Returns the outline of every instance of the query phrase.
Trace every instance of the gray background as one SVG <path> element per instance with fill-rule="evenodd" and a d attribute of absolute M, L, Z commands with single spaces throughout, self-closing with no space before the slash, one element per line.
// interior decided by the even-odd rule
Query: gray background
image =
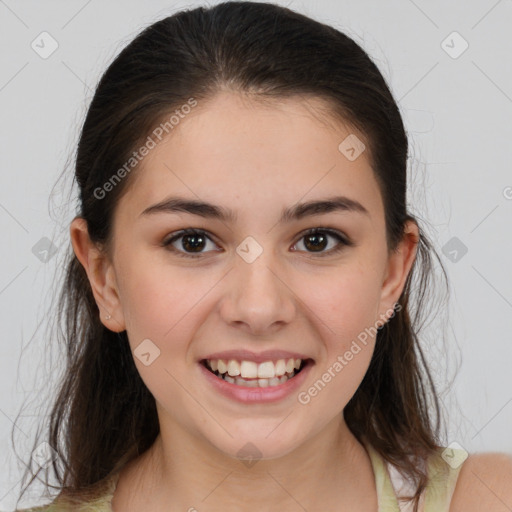
<path fill-rule="evenodd" d="M 455 441 L 469 451 L 512 451 L 512 379 L 510 370 L 512 351 L 512 274 L 510 270 L 512 205 L 511 141 L 512 87 L 511 48 L 512 0 L 480 0 L 451 2 L 411 0 L 373 1 L 319 0 L 311 1 L 276 2 L 335 26 L 354 38 L 373 58 L 390 85 L 404 117 L 411 144 L 409 206 L 418 215 L 443 260 L 451 282 L 451 299 L 425 328 L 423 342 L 438 383 L 449 424 L 447 444 Z M 0 33 L 1 55 L 0 78 L 1 139 L 0 164 L 0 224 L 1 228 L 0 309 L 2 332 L 0 427 L 0 452 L 6 454 L 7 464 L 0 486 L 0 510 L 12 510 L 22 470 L 10 444 L 13 427 L 20 456 L 27 458 L 39 416 L 47 412 L 62 356 L 56 348 L 47 354 L 44 330 L 51 294 L 58 285 L 62 258 L 68 245 L 68 225 L 74 214 L 74 196 L 68 197 L 72 159 L 80 125 L 98 78 L 115 55 L 145 26 L 184 7 L 196 7 L 201 2 L 143 1 L 28 1 L 0 0 Z M 45 60 L 30 46 L 34 40 L 39 52 L 51 50 L 51 39 L 39 35 L 46 30 L 57 43 L 59 48 Z M 49 200 L 53 185 L 68 164 L 67 178 L 58 184 Z M 15 428 L 13 423 L 23 403 L 25 407 Z"/>

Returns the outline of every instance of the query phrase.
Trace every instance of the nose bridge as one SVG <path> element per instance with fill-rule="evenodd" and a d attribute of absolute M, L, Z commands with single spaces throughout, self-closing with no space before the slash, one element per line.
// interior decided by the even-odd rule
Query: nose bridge
<path fill-rule="evenodd" d="M 224 310 L 225 320 L 230 323 L 243 322 L 253 331 L 264 331 L 277 323 L 289 322 L 292 317 L 294 309 L 293 305 L 292 294 L 284 283 L 284 276 L 279 276 L 282 268 L 274 256 L 274 251 L 270 248 L 265 248 L 252 237 L 247 237 L 236 249 L 237 255 L 231 277 L 229 298 Z"/>
<path fill-rule="evenodd" d="M 278 285 L 277 287 L 275 272 L 270 271 L 272 267 L 276 267 L 275 260 L 272 256 L 270 250 L 267 250 L 252 261 L 249 262 L 240 257 L 236 264 L 236 270 L 240 279 L 240 286 L 236 288 L 244 294 L 254 295 L 257 297 L 269 296 L 267 298 L 275 301 L 279 295 Z"/>
<path fill-rule="evenodd" d="M 239 257 L 236 263 L 236 270 L 239 281 L 236 286 L 239 299 L 249 298 L 252 301 L 267 303 L 269 308 L 279 300 L 280 292 L 276 277 L 270 269 L 277 266 L 271 249 L 266 247 L 265 250 L 253 237 L 248 237 L 237 247 L 237 254 Z"/>

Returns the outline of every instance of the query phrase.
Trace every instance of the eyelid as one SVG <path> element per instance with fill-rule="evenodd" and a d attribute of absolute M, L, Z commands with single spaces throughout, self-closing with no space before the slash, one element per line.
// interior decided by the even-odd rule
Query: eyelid
<path fill-rule="evenodd" d="M 338 244 L 333 248 L 328 251 L 311 252 L 294 250 L 294 252 L 304 252 L 314 257 L 322 257 L 336 254 L 345 247 L 352 247 L 356 245 L 346 234 L 337 229 L 325 227 L 315 227 L 304 230 L 297 235 L 292 247 L 294 246 L 306 236 L 312 234 L 323 233 L 335 238 L 338 240 Z M 190 258 L 198 258 L 203 257 L 210 252 L 219 252 L 217 251 L 211 251 L 195 253 L 189 253 L 173 248 L 172 243 L 187 235 L 202 235 L 206 238 L 215 243 L 215 238 L 206 230 L 199 228 L 187 228 L 181 230 L 175 231 L 165 238 L 161 244 L 162 247 L 166 248 L 181 257 Z"/>

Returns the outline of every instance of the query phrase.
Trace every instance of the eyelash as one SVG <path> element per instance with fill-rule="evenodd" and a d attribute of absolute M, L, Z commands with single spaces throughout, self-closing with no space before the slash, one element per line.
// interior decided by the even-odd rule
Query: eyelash
<path fill-rule="evenodd" d="M 339 243 L 336 247 L 328 251 L 316 253 L 311 252 L 309 253 L 319 257 L 323 257 L 335 254 L 339 252 L 345 247 L 351 247 L 355 245 L 350 239 L 339 232 L 335 230 L 327 228 L 312 228 L 300 234 L 299 241 L 310 235 L 321 234 L 326 234 L 335 238 Z M 197 229 L 186 229 L 175 233 L 172 237 L 163 241 L 161 245 L 181 257 L 197 259 L 204 255 L 206 253 L 189 253 L 178 250 L 171 245 L 175 241 L 188 235 L 202 235 L 213 242 L 213 240 L 209 237 L 205 231 Z"/>

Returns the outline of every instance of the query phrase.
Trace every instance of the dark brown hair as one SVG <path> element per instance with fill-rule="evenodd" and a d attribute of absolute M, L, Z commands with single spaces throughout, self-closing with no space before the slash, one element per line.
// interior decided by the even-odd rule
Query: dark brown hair
<path fill-rule="evenodd" d="M 419 221 L 406 208 L 408 140 L 397 104 L 376 65 L 356 42 L 339 30 L 287 9 L 270 3 L 226 2 L 215 6 L 182 11 L 150 25 L 119 53 L 100 79 L 83 124 L 76 155 L 75 175 L 79 193 L 78 215 L 86 220 L 90 237 L 98 246 L 108 248 L 111 242 L 112 215 L 119 199 L 133 180 L 136 169 L 99 200 L 97 192 L 129 158 L 163 120 L 192 97 L 201 104 L 223 89 L 246 93 L 258 98 L 316 97 L 326 101 L 331 117 L 353 128 L 363 140 L 383 198 L 388 249 L 393 252 L 404 235 L 404 225 L 407 220 Z M 57 311 L 63 326 L 59 333 L 66 355 L 66 368 L 49 418 L 47 443 L 60 455 L 46 470 L 46 485 L 49 489 L 49 469 L 53 470 L 63 494 L 82 494 L 119 470 L 124 464 L 147 450 L 160 432 L 155 401 L 137 372 L 125 331 L 117 334 L 104 327 L 85 272 L 69 245 L 64 284 L 60 292 Z M 447 277 L 437 254 L 421 228 L 417 256 L 399 301 L 400 311 L 379 329 L 374 353 L 365 378 L 343 412 L 348 426 L 359 440 L 366 439 L 383 458 L 395 465 L 416 484 L 415 503 L 429 479 L 420 462 L 438 452 L 441 419 L 438 397 L 417 336 L 432 284 L 434 254 Z"/>

